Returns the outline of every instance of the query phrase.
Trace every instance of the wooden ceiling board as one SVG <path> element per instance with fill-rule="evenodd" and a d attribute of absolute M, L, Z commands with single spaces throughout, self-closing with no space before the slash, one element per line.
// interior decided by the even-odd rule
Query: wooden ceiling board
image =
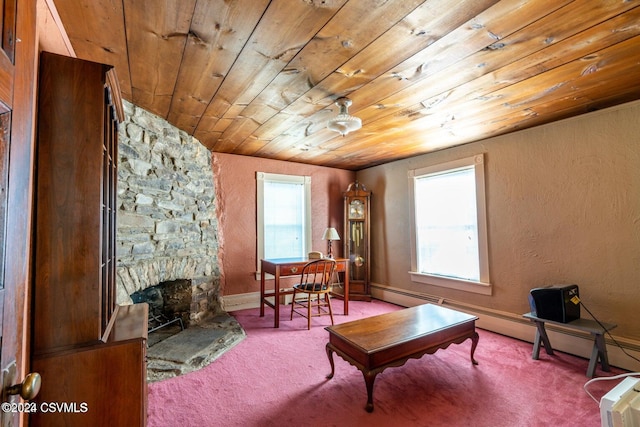
<path fill-rule="evenodd" d="M 579 58 L 599 49 L 638 34 L 639 27 L 628 27 L 636 18 L 640 18 L 640 9 L 633 12 L 624 16 L 606 15 L 602 20 L 603 24 L 593 27 L 591 21 L 587 23 L 581 20 L 565 19 L 566 25 L 560 25 L 554 20 L 544 18 L 501 40 L 500 49 L 483 49 L 455 64 L 456 70 L 444 69 L 406 91 L 400 91 L 385 100 L 385 112 L 389 114 L 401 112 L 403 104 L 410 104 L 408 110 L 415 110 L 418 103 L 422 103 L 426 108 L 446 109 L 448 104 L 463 98 L 488 97 L 492 91 Z M 357 114 L 365 120 L 371 120 L 376 117 L 377 109 L 370 108 Z M 573 8 L 575 2 L 562 9 L 570 16 L 581 16 L 581 10 Z M 627 26 L 627 31 L 614 31 Z M 583 30 L 588 32 L 574 37 Z M 603 21 L 611 17 L 611 21 Z"/>
<path fill-rule="evenodd" d="M 412 121 L 405 118 L 406 122 L 401 128 L 406 132 L 413 128 L 418 133 L 422 133 L 425 142 L 439 139 L 448 144 L 452 140 L 471 142 L 478 134 L 496 136 L 510 131 L 519 130 L 544 123 L 541 119 L 551 115 L 557 120 L 572 116 L 577 112 L 583 113 L 616 104 L 610 101 L 624 102 L 640 95 L 640 88 L 635 82 L 640 74 L 640 51 L 636 48 L 638 40 L 627 40 L 618 47 L 612 47 L 598 55 L 591 55 L 585 68 L 593 69 L 592 64 L 598 64 L 598 72 L 582 73 L 584 68 L 572 63 L 567 65 L 568 70 L 555 69 L 536 77 L 544 82 L 523 82 L 509 87 L 488 101 L 474 99 L 457 109 L 462 114 L 445 117 L 438 115 L 431 115 Z M 351 156 L 353 162 L 368 163 L 372 153 L 379 154 L 365 146 L 360 152 L 355 147 L 344 157 Z M 397 150 L 397 159 L 424 152 L 424 146 L 420 142 L 413 145 L 407 143 L 408 152 Z M 620 56 L 636 58 L 637 62 L 635 66 L 631 64 L 626 68 L 620 67 L 606 67 L 606 63 L 613 64 Z M 522 88 L 532 84 L 541 86 L 553 84 L 548 92 L 530 93 Z M 562 85 L 555 85 L 554 72 L 560 72 L 564 76 L 571 74 L 575 77 Z M 596 101 L 587 96 L 597 90 L 605 94 Z M 629 88 L 636 86 L 632 97 L 625 96 Z M 596 73 L 608 73 L 606 82 Z M 380 143 L 369 141 L 369 145 Z"/>
<path fill-rule="evenodd" d="M 249 103 L 231 127 L 224 132 L 221 138 L 225 143 L 234 145 L 234 150 L 264 122 L 296 100 L 300 99 L 307 91 L 341 66 L 356 54 L 368 46 L 385 32 L 387 28 L 394 26 L 424 0 L 405 1 L 400 4 L 376 0 L 358 2 L 349 2 L 319 31 L 261 93 Z"/>
<path fill-rule="evenodd" d="M 269 0 L 243 0 L 232 2 L 198 1 L 196 7 L 185 49 L 169 114 L 167 120 L 192 135 L 204 111 L 229 72 L 237 57 L 245 46 L 247 41 L 269 4 Z"/>
<path fill-rule="evenodd" d="M 437 131 L 429 132 L 429 139 L 425 138 L 426 143 L 421 141 L 403 144 L 403 151 L 397 150 L 395 154 L 397 159 L 409 157 L 426 151 L 432 151 L 449 147 L 452 142 L 461 143 L 476 141 L 479 134 L 483 138 L 493 137 L 506 134 L 517 130 L 521 130 L 548 123 L 548 119 L 530 109 L 524 109 L 499 118 L 492 119 L 492 123 L 479 123 L 468 126 L 460 126 L 458 130 L 463 130 L 466 135 L 462 136 L 449 128 L 442 128 Z M 636 94 L 629 94 L 622 97 L 614 96 L 596 101 L 587 98 L 574 96 L 564 99 L 554 99 L 550 102 L 538 104 L 542 109 L 547 110 L 553 108 L 553 120 L 560 120 L 572 117 L 577 113 L 583 114 L 600 109 L 609 107 L 633 100 L 640 96 L 640 90 L 636 90 Z M 371 153 L 355 155 L 360 162 L 375 164 L 379 161 L 376 155 Z"/>
<path fill-rule="evenodd" d="M 264 147 L 274 138 L 303 117 L 307 117 L 329 106 L 332 110 L 323 112 L 322 122 L 337 111 L 337 107 L 331 106 L 337 97 L 348 95 L 371 80 L 391 71 L 398 63 L 414 55 L 454 28 L 494 3 L 496 0 L 465 0 L 465 15 L 457 10 L 446 9 L 447 0 L 438 0 L 424 3 L 409 14 L 398 25 L 394 26 L 316 85 L 308 90 L 305 94 L 292 102 L 269 121 L 256 129 L 254 135 L 263 141 L 261 154 L 266 155 L 277 152 L 277 146 Z"/>
<path fill-rule="evenodd" d="M 345 153 L 338 147 L 328 147 L 329 151 L 340 157 L 341 161 L 350 161 L 361 166 L 372 162 L 370 153 L 381 156 L 380 147 L 388 137 L 403 138 L 401 134 L 415 130 L 415 134 L 421 135 L 424 142 L 443 138 L 448 144 L 450 135 L 459 141 L 469 141 L 478 133 L 484 134 L 485 128 L 493 129 L 494 135 L 539 124 L 539 120 L 530 119 L 553 115 L 556 120 L 570 116 L 572 111 L 583 113 L 599 106 L 586 95 L 598 91 L 603 99 L 620 98 L 632 87 L 636 87 L 636 96 L 640 95 L 640 88 L 637 83 L 640 72 L 640 51 L 637 47 L 639 40 L 633 38 L 609 47 L 601 52 L 591 53 L 578 62 L 572 62 L 536 75 L 530 79 L 506 86 L 489 96 L 477 97 L 467 100 L 462 99 L 447 111 L 434 114 L 422 113 L 417 106 L 413 114 L 400 115 L 394 119 L 395 129 L 389 129 L 384 121 L 378 120 L 369 127 L 370 132 L 366 135 L 352 138 Z M 434 147 L 420 142 L 416 145 L 407 144 L 408 152 L 395 148 L 395 159 L 426 152 Z M 293 161 L 310 161 L 308 151 L 285 159 Z M 620 63 L 621 58 L 631 59 L 626 67 L 610 65 Z M 546 91 L 529 91 L 530 87 L 547 87 Z M 392 154 L 386 153 L 383 158 L 391 158 Z M 607 73 L 606 79 L 597 73 Z M 328 149 L 322 144 L 320 149 Z M 608 100 L 604 105 L 612 104 Z M 561 79 L 564 83 L 558 84 Z"/>
<path fill-rule="evenodd" d="M 336 0 L 317 2 L 308 2 L 281 0 L 273 0 L 248 41 L 247 46 L 240 54 L 230 72 L 206 110 L 195 132 L 196 138 L 200 139 L 201 128 L 207 129 L 215 126 L 216 120 L 229 117 L 225 115 L 233 104 L 247 104 L 263 89 L 314 36 L 347 0 Z M 215 150 L 226 151 L 224 141 L 217 141 L 213 146 Z"/>
<path fill-rule="evenodd" d="M 146 106 L 147 110 L 166 119 L 173 94 L 192 18 L 196 0 L 156 0 L 152 2 L 141 2 L 137 0 L 123 0 L 124 10 L 126 15 L 127 39 L 133 103 Z"/>
<path fill-rule="evenodd" d="M 502 88 L 485 97 L 478 97 L 464 101 L 450 110 L 457 121 L 482 122 L 503 115 L 509 115 L 509 109 L 530 108 L 538 104 L 557 98 L 562 99 L 586 91 L 590 93 L 602 92 L 602 96 L 608 96 L 615 87 L 637 84 L 640 73 L 640 51 L 637 47 L 638 37 L 621 42 L 598 52 L 591 53 L 577 61 L 573 61 Z M 620 58 L 637 59 L 635 64 L 631 61 L 620 61 Z M 549 111 L 540 111 L 539 114 L 553 113 L 553 108 Z M 530 88 L 537 87 L 536 91 Z M 601 74 L 606 74 L 605 79 Z"/>
<path fill-rule="evenodd" d="M 543 51 L 532 53 L 527 51 L 525 55 L 510 55 L 515 58 L 521 56 L 518 60 L 500 68 L 496 71 L 479 77 L 466 83 L 451 85 L 454 89 L 449 92 L 444 96 L 436 96 L 422 102 L 424 114 L 428 114 L 430 110 L 439 111 L 446 111 L 452 115 L 460 111 L 466 111 L 476 107 L 466 104 L 460 104 L 460 100 L 486 99 L 493 98 L 500 98 L 504 95 L 493 93 L 499 89 L 516 83 L 525 76 L 531 76 L 544 71 L 555 68 L 565 63 L 581 58 L 614 42 L 621 41 L 638 34 L 640 27 L 628 26 L 629 31 L 610 31 L 617 26 L 624 26 L 635 18 L 631 16 L 621 16 L 616 20 L 608 21 L 597 27 L 593 27 L 585 30 L 593 35 L 580 35 L 581 40 L 587 39 L 589 43 L 575 43 L 575 37 L 570 37 L 561 41 L 556 37 L 556 44 L 551 45 Z M 421 109 L 417 102 L 407 110 L 416 111 Z M 424 88 L 417 93 L 427 93 L 428 88 Z M 525 85 L 531 85 L 532 81 L 526 81 Z M 516 44 L 522 48 L 523 43 Z M 443 77 L 439 82 L 445 81 Z M 364 118 L 364 113 L 359 115 Z M 496 114 L 492 111 L 488 114 Z M 633 74 L 628 77 L 633 78 Z M 406 99 L 410 99 L 408 94 Z"/>
<path fill-rule="evenodd" d="M 500 33 L 508 34 L 549 13 L 549 6 L 542 7 L 539 2 L 503 1 L 488 8 L 433 43 L 418 53 L 403 61 L 392 71 L 374 79 L 349 95 L 353 102 L 350 113 L 358 116 L 366 123 L 366 113 L 362 111 L 370 111 L 376 117 L 393 113 L 387 109 L 398 103 L 390 104 L 380 100 L 397 92 L 404 90 L 415 93 L 412 86 L 431 75 L 452 65 L 468 56 L 493 44 Z M 270 142 L 259 154 L 275 157 L 281 151 L 295 145 L 301 133 L 288 131 Z M 330 138 L 343 138 L 332 132 L 324 132 L 320 134 L 304 135 L 308 145 L 314 147 Z M 314 123 L 324 123 L 327 119 L 327 112 L 319 112 L 307 119 Z M 505 25 L 503 17 L 506 13 L 515 16 L 509 20 L 510 26 Z M 553 4 L 557 8 L 571 0 Z M 400 107 L 407 107 L 401 103 Z"/>
<path fill-rule="evenodd" d="M 414 101 L 418 101 L 420 97 L 429 90 L 428 83 L 433 82 L 436 84 L 443 80 L 434 78 L 422 81 L 423 86 L 418 89 L 410 88 L 407 93 L 401 92 L 397 93 L 395 98 L 393 97 L 383 100 L 387 108 L 381 110 L 376 106 L 372 106 L 358 112 L 356 114 L 365 121 L 371 123 L 368 127 L 372 132 L 377 134 L 389 131 L 384 129 L 384 123 L 381 127 L 375 128 L 370 125 L 377 118 L 379 120 L 385 120 L 385 114 L 398 114 L 399 119 L 392 120 L 396 126 L 402 124 L 401 117 L 406 117 L 420 109 L 420 105 L 413 105 L 402 110 L 400 100 L 410 101 L 413 93 Z M 471 111 L 477 115 L 477 105 L 471 106 L 466 105 L 456 108 L 451 107 L 447 108 L 447 104 L 470 95 L 476 95 L 469 98 L 479 97 L 480 98 L 493 96 L 489 92 L 505 85 L 515 83 L 517 78 L 525 79 L 528 76 L 522 72 L 524 64 L 515 62 L 509 65 L 508 69 L 513 65 L 514 74 L 512 79 L 496 78 L 496 74 L 486 74 L 482 78 L 488 85 L 487 93 L 475 93 L 469 88 L 463 88 L 464 83 L 460 81 L 455 82 L 451 87 L 459 87 L 451 92 L 458 92 L 462 95 L 458 97 L 452 96 L 440 98 L 438 103 L 432 100 L 433 108 L 440 112 L 439 117 L 453 116 L 456 111 Z M 365 146 L 374 145 L 370 138 L 362 137 L 359 133 L 350 135 L 346 138 L 350 139 L 347 143 L 349 150 L 358 153 L 359 146 Z M 469 64 L 457 68 L 467 70 L 473 70 L 479 68 L 474 66 L 472 57 L 469 57 Z M 447 74 L 454 79 L 461 74 L 445 69 L 439 74 Z M 498 55 L 494 50 L 486 50 L 484 51 L 478 51 L 478 55 Z M 601 29 L 599 33 L 607 35 L 612 34 L 610 26 L 606 26 L 609 27 Z M 617 38 L 625 38 L 634 32 L 627 27 L 627 31 L 624 31 L 624 35 L 620 34 Z M 584 44 L 584 46 L 590 45 L 593 48 L 598 46 L 591 36 L 589 44 Z M 533 71 L 540 72 L 545 70 L 545 67 L 529 67 Z M 505 45 L 502 49 L 506 49 L 509 45 L 508 38 L 504 38 Z M 529 27 L 524 31 L 528 34 L 536 34 Z M 569 45 L 574 47 L 578 46 L 573 40 L 569 40 Z M 538 59 L 542 62 L 546 55 L 540 54 Z M 615 22 L 623 28 L 627 25 L 622 22 Z M 517 58 L 517 56 L 509 54 L 507 58 Z M 483 68 L 487 68 L 485 60 L 477 62 L 485 64 Z M 336 144 L 340 144 L 340 138 L 336 138 Z M 513 44 L 519 46 L 523 43 L 518 42 Z M 567 51 L 565 50 L 562 57 L 566 57 Z M 629 17 L 624 20 L 632 20 L 634 17 Z M 558 41 L 560 37 L 556 35 L 555 39 Z M 578 53 L 587 54 L 584 50 Z M 574 22 L 571 22 L 571 26 L 575 27 Z M 531 85 L 527 82 L 528 86 L 535 87 L 535 85 Z M 544 40 L 550 40 L 545 35 Z M 500 58 L 506 57 L 501 54 Z M 574 55 L 575 59 L 580 57 Z M 491 112 L 488 114 L 495 114 L 495 112 Z M 438 125 L 443 125 L 441 121 Z"/>
<path fill-rule="evenodd" d="M 101 63 L 112 65 L 117 69 L 120 87 L 123 95 L 126 99 L 131 99 L 131 84 L 129 70 L 127 44 L 125 32 L 123 4 L 121 0 L 106 0 L 102 1 L 88 0 L 53 0 L 69 40 L 77 57 Z"/>
<path fill-rule="evenodd" d="M 201 141 L 209 150 L 356 170 L 534 126 L 639 99 L 640 0 L 329 0 L 160 0 L 152 2 L 121 1 L 53 0 L 77 57 L 115 65 L 124 98 L 164 118 Z M 348 112 L 363 119 L 363 128 L 344 137 L 326 129 L 325 122 L 336 113 L 335 99 L 347 95 L 353 102 Z"/>

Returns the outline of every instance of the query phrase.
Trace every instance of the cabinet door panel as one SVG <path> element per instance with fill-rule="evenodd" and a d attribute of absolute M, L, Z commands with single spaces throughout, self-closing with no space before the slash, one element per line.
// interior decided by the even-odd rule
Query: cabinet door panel
<path fill-rule="evenodd" d="M 36 198 L 34 315 L 34 353 L 44 352 L 73 345 L 94 343 L 102 338 L 104 327 L 101 314 L 102 282 L 101 278 L 102 260 L 102 165 L 103 151 L 105 65 L 51 54 L 42 54 L 41 61 L 38 112 L 38 128 Z M 73 305 L 73 309 L 65 309 L 69 305 Z"/>
<path fill-rule="evenodd" d="M 144 340 L 134 340 L 112 345 L 102 345 L 80 351 L 66 352 L 33 360 L 33 369 L 41 374 L 43 379 L 40 392 L 34 401 L 38 407 L 51 402 L 67 402 L 73 406 L 69 412 L 38 412 L 30 416 L 30 426 L 127 426 L 144 425 L 146 414 L 146 373 L 144 357 L 146 353 Z"/>
<path fill-rule="evenodd" d="M 4 113 L 11 110 L 13 103 L 13 87 L 14 65 L 15 42 L 16 38 L 17 0 L 4 0 L 0 6 L 0 13 L 2 13 L 0 20 L 2 24 L 2 50 L 0 50 L 0 113 Z"/>

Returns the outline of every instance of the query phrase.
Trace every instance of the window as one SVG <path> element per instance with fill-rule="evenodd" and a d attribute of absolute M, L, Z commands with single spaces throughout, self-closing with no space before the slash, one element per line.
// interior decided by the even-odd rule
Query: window
<path fill-rule="evenodd" d="M 412 268 L 410 273 L 413 281 L 490 295 L 491 291 L 489 280 L 484 181 L 484 169 L 483 154 L 471 157 L 415 170 L 409 172 L 410 198 L 412 205 Z"/>
<path fill-rule="evenodd" d="M 258 248 L 257 271 L 260 271 L 260 260 L 278 258 L 305 257 L 311 249 L 311 193 L 310 188 L 311 180 L 310 176 L 301 176 L 274 174 L 258 172 L 257 177 Z"/>

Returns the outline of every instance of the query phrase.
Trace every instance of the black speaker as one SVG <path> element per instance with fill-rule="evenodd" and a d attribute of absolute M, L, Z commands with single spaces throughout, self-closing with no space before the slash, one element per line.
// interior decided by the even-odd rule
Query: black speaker
<path fill-rule="evenodd" d="M 531 289 L 529 296 L 529 301 L 532 314 L 537 317 L 563 323 L 567 323 L 580 318 L 579 289 L 577 285 L 555 285 L 547 287 Z"/>

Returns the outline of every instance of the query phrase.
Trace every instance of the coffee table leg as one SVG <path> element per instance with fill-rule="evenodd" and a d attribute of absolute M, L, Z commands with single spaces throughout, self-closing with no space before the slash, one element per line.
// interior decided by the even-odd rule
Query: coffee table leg
<path fill-rule="evenodd" d="M 331 367 L 331 373 L 325 377 L 329 379 L 333 378 L 334 374 L 335 366 L 334 368 L 333 351 L 329 344 L 326 345 L 326 350 L 327 354 Z"/>
<path fill-rule="evenodd" d="M 472 341 L 471 352 L 471 358 L 472 364 L 477 365 L 478 365 L 478 363 L 474 358 L 474 354 L 479 340 L 479 336 L 477 332 L 474 332 L 473 336 L 471 337 Z"/>
<path fill-rule="evenodd" d="M 365 407 L 366 411 L 370 413 L 373 412 L 374 407 L 373 402 L 373 389 L 374 383 L 377 373 L 367 372 L 363 372 L 364 379 L 366 384 L 367 392 L 367 403 Z"/>

